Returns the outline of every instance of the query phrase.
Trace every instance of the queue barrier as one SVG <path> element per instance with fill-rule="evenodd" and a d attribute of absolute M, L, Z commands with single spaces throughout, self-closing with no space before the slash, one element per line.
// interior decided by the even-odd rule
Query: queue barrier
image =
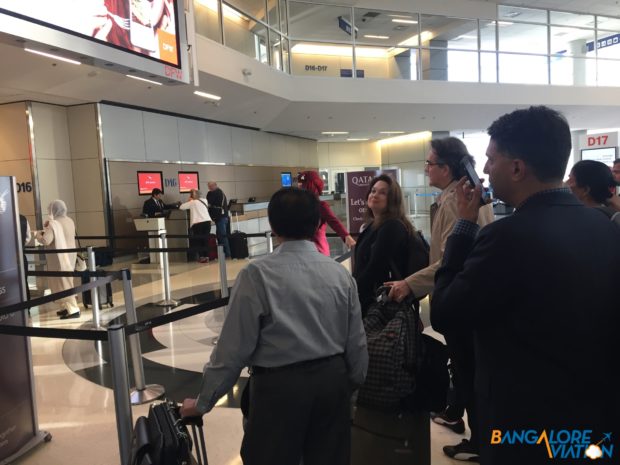
<path fill-rule="evenodd" d="M 116 419 L 121 465 L 129 465 L 133 431 L 133 423 L 131 406 L 134 401 L 133 394 L 141 385 L 144 389 L 155 385 L 144 386 L 144 374 L 139 344 L 138 333 L 195 315 L 226 306 L 229 300 L 227 296 L 171 313 L 141 321 L 137 321 L 131 288 L 131 275 L 128 269 L 115 272 L 41 272 L 37 273 L 46 276 L 69 276 L 78 277 L 86 274 L 91 277 L 95 277 L 96 281 L 83 284 L 70 289 L 32 300 L 6 306 L 0 308 L 0 316 L 27 309 L 100 286 L 117 279 L 123 279 L 128 325 L 111 325 L 106 331 L 99 328 L 88 329 L 41 328 L 39 327 L 0 325 L 0 334 L 15 335 L 27 337 L 36 337 L 96 341 L 108 341 L 109 345 Z M 129 384 L 126 338 L 129 338 L 136 389 L 131 390 Z M 161 386 L 161 396 L 165 392 Z M 132 343 L 132 340 L 137 340 L 138 344 Z"/>
<path fill-rule="evenodd" d="M 133 425 L 131 405 L 149 402 L 164 395 L 163 385 L 145 385 L 139 333 L 217 308 L 226 308 L 229 298 L 229 290 L 227 280 L 223 246 L 218 245 L 220 269 L 221 298 L 209 302 L 142 321 L 138 321 L 134 304 L 130 272 L 127 268 L 120 271 L 95 271 L 93 247 L 55 250 L 28 249 L 28 253 L 64 253 L 88 251 L 93 270 L 78 272 L 56 272 L 44 271 L 27 273 L 34 276 L 67 277 L 89 277 L 91 281 L 71 289 L 34 299 L 29 301 L 0 308 L 0 316 L 46 303 L 65 297 L 89 290 L 97 292 L 96 288 L 118 279 L 122 279 L 126 311 L 127 325 L 111 325 L 107 330 L 101 330 L 93 301 L 93 320 L 95 328 L 91 330 L 8 326 L 0 326 L 0 333 L 30 337 L 44 337 L 81 340 L 108 341 L 109 345 L 115 403 L 115 409 L 121 464 L 128 465 L 130 459 Z M 165 298 L 170 297 L 169 278 L 169 269 L 167 265 L 167 252 L 174 250 L 205 250 L 207 247 L 177 248 L 166 248 L 166 234 L 161 234 L 164 244 L 162 248 L 145 250 L 165 252 L 164 271 L 164 282 L 168 282 Z M 136 385 L 134 389 L 130 389 L 129 383 L 126 340 L 129 339 L 129 346 Z M 250 237 L 267 237 L 271 243 L 271 232 L 248 235 Z M 341 263 L 351 256 L 351 250 L 335 259 Z"/>

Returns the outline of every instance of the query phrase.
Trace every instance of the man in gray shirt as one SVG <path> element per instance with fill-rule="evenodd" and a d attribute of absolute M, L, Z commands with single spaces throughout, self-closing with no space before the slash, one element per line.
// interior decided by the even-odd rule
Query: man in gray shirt
<path fill-rule="evenodd" d="M 181 412 L 185 416 L 200 415 L 210 411 L 220 397 L 227 393 L 236 382 L 242 369 L 248 365 L 251 371 L 249 416 L 240 453 L 245 465 L 299 465 L 302 458 L 304 465 L 348 465 L 350 450 L 349 400 L 352 390 L 364 382 L 368 363 L 368 354 L 355 281 L 341 265 L 316 251 L 312 238 L 320 219 L 319 199 L 307 191 L 287 188 L 276 192 L 269 203 L 268 216 L 272 230 L 282 243 L 272 254 L 252 262 L 239 273 L 231 295 L 226 319 L 217 345 L 204 369 L 202 386 L 197 399 L 185 399 Z"/>

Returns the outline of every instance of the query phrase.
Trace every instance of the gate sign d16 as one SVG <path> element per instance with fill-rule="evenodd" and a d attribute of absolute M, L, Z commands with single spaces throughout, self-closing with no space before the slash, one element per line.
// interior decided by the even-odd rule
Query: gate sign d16
<path fill-rule="evenodd" d="M 599 148 L 614 147 L 618 146 L 618 132 L 611 132 L 609 133 L 604 133 L 584 135 L 580 137 L 580 149 L 592 149 Z"/>

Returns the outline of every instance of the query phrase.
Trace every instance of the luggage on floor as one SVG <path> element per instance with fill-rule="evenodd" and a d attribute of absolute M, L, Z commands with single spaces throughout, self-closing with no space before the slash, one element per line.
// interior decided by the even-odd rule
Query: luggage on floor
<path fill-rule="evenodd" d="M 151 406 L 147 417 L 142 416 L 137 419 L 134 429 L 134 441 L 132 448 L 131 465 L 189 465 L 197 463 L 201 465 L 208 465 L 204 437 L 202 417 L 189 418 L 181 419 L 178 405 L 171 401 L 167 400 Z M 186 426 L 191 424 L 193 441 Z M 193 444 L 196 450 L 194 459 L 192 452 Z"/>
<path fill-rule="evenodd" d="M 217 245 L 217 239 L 215 234 L 209 234 L 207 246 L 208 246 L 207 257 L 208 257 L 210 261 L 216 260 L 218 258 Z"/>
<path fill-rule="evenodd" d="M 107 282 L 105 286 L 101 286 L 97 287 L 98 294 L 99 300 L 99 306 L 108 305 L 110 308 L 114 306 L 113 304 L 112 287 L 111 282 Z M 85 308 L 87 308 L 92 305 L 91 298 L 91 292 L 92 291 L 88 290 L 82 293 L 82 301 Z M 90 282 L 90 278 L 84 275 L 82 275 L 81 281 L 83 285 Z"/>
<path fill-rule="evenodd" d="M 95 261 L 97 267 L 102 267 L 109 266 L 113 264 L 113 251 L 105 247 L 94 247 Z"/>
<path fill-rule="evenodd" d="M 229 242 L 231 254 L 231 258 L 235 259 L 241 259 L 249 257 L 248 241 L 246 233 L 239 231 L 234 231 L 229 238 Z"/>
<path fill-rule="evenodd" d="M 400 465 L 430 465 L 430 421 L 428 412 L 409 412 L 387 413 L 357 406 L 352 424 L 351 435 L 351 465 L 375 465 L 379 464 Z"/>

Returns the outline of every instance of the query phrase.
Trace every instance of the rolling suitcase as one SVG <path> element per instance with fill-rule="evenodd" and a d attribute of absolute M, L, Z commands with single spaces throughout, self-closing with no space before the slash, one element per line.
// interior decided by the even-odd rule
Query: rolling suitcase
<path fill-rule="evenodd" d="M 234 215 L 237 220 L 237 229 L 230 234 L 229 239 L 229 243 L 231 255 L 231 258 L 236 259 L 243 259 L 249 257 L 249 253 L 247 235 L 246 233 L 239 231 L 239 226 L 238 215 Z"/>
<path fill-rule="evenodd" d="M 179 411 L 179 406 L 170 400 L 166 400 L 160 403 L 151 406 L 147 417 L 142 416 L 137 419 L 134 429 L 134 435 L 130 465 L 191 465 L 195 464 L 202 465 L 208 465 L 204 437 L 202 417 L 187 418 L 181 419 Z M 193 441 L 188 432 L 187 425 L 191 425 Z M 195 458 L 192 454 L 192 447 L 195 447 Z"/>
<path fill-rule="evenodd" d="M 234 231 L 231 235 L 229 241 L 230 248 L 231 254 L 231 258 L 236 259 L 240 259 L 247 258 L 249 255 L 248 242 L 246 233 L 238 231 Z"/>
<path fill-rule="evenodd" d="M 112 286 L 110 282 L 103 286 L 97 287 L 99 299 L 99 306 L 108 305 L 111 309 L 114 305 L 113 306 Z M 82 293 L 82 301 L 85 308 L 87 308 L 92 305 L 91 298 L 91 294 L 90 290 L 89 290 Z M 89 278 L 83 275 L 81 279 L 82 284 L 85 284 L 89 282 Z"/>

